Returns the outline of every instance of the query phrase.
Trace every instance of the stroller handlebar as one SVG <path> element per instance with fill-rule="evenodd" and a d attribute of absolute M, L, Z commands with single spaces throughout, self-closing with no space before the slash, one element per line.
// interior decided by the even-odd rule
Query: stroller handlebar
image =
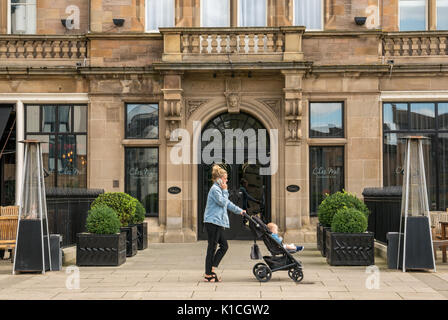
<path fill-rule="evenodd" d="M 250 215 L 248 214 L 246 213 L 248 212 L 243 211 L 242 215 L 257 226 L 258 227 L 260 226 L 258 222 L 254 221 Z"/>

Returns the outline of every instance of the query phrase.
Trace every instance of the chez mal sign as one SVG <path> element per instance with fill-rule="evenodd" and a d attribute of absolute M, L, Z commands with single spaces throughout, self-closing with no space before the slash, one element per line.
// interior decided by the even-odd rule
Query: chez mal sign
<path fill-rule="evenodd" d="M 333 178 L 340 175 L 341 173 L 341 168 L 335 168 L 327 167 L 329 168 L 322 167 L 318 167 L 313 169 L 312 174 L 318 178 Z"/>

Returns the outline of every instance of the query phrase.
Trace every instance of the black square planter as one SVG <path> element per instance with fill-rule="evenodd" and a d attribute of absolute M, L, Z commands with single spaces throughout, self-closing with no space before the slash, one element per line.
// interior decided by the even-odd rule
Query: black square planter
<path fill-rule="evenodd" d="M 79 266 L 118 266 L 122 264 L 126 261 L 126 234 L 123 232 L 117 234 L 107 235 L 103 235 L 87 233 L 77 233 L 77 243 L 76 264 Z"/>
<path fill-rule="evenodd" d="M 367 266 L 374 265 L 374 234 L 370 232 L 362 233 L 339 233 L 328 231 L 326 233 L 326 253 L 327 263 L 332 266 Z"/>
<path fill-rule="evenodd" d="M 130 225 L 132 226 L 122 227 L 120 228 L 121 232 L 125 232 L 126 234 L 126 256 L 129 257 L 135 256 L 137 253 L 137 226 L 135 225 Z"/>
<path fill-rule="evenodd" d="M 326 237 L 327 231 L 329 231 L 332 229 L 329 227 L 325 227 L 321 224 L 319 223 L 317 227 L 317 245 L 318 249 L 323 257 L 326 257 Z"/>
<path fill-rule="evenodd" d="M 146 222 L 144 222 L 140 224 L 135 225 L 137 226 L 137 235 L 138 239 L 137 240 L 138 250 L 143 250 L 147 248 L 148 246 L 148 242 L 147 235 L 148 223 Z"/>

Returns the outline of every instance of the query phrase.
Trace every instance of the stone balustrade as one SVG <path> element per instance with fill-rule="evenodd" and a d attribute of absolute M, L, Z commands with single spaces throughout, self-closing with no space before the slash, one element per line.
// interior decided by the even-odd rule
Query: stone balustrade
<path fill-rule="evenodd" d="M 437 56 L 448 56 L 448 32 L 430 32 L 411 32 L 389 33 L 385 33 L 382 40 L 383 52 L 383 56 L 390 57 L 414 57 Z"/>
<path fill-rule="evenodd" d="M 164 47 L 163 62 L 222 62 L 231 60 L 232 62 L 247 61 L 303 61 L 302 42 L 302 36 L 304 32 L 304 27 L 282 27 L 276 28 L 254 27 L 252 28 L 161 28 L 160 31 L 164 39 Z"/>
<path fill-rule="evenodd" d="M 78 61 L 82 61 L 88 57 L 88 42 L 86 38 L 82 36 L 54 36 L 32 35 L 0 35 L 0 65 L 37 65 L 41 64 L 50 65 L 73 65 Z"/>

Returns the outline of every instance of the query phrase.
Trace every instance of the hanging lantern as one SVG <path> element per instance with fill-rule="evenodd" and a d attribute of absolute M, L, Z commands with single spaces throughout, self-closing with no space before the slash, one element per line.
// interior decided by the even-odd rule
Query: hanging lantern
<path fill-rule="evenodd" d="M 423 153 L 423 141 L 428 138 L 420 136 L 409 136 L 404 138 L 406 141 L 406 148 L 404 164 L 404 174 L 402 194 L 399 246 L 397 264 L 397 269 L 402 268 L 403 272 L 410 269 L 436 269 L 434 255 L 431 231 L 430 217 L 425 168 Z"/>
<path fill-rule="evenodd" d="M 22 192 L 19 199 L 20 212 L 19 216 L 17 236 L 14 259 L 13 274 L 16 272 L 40 272 L 45 273 L 46 270 L 51 270 L 50 261 L 50 249 L 49 238 L 45 189 L 44 180 L 44 173 L 42 159 L 41 141 L 33 140 L 20 141 L 25 144 L 25 152 L 22 183 Z"/>

